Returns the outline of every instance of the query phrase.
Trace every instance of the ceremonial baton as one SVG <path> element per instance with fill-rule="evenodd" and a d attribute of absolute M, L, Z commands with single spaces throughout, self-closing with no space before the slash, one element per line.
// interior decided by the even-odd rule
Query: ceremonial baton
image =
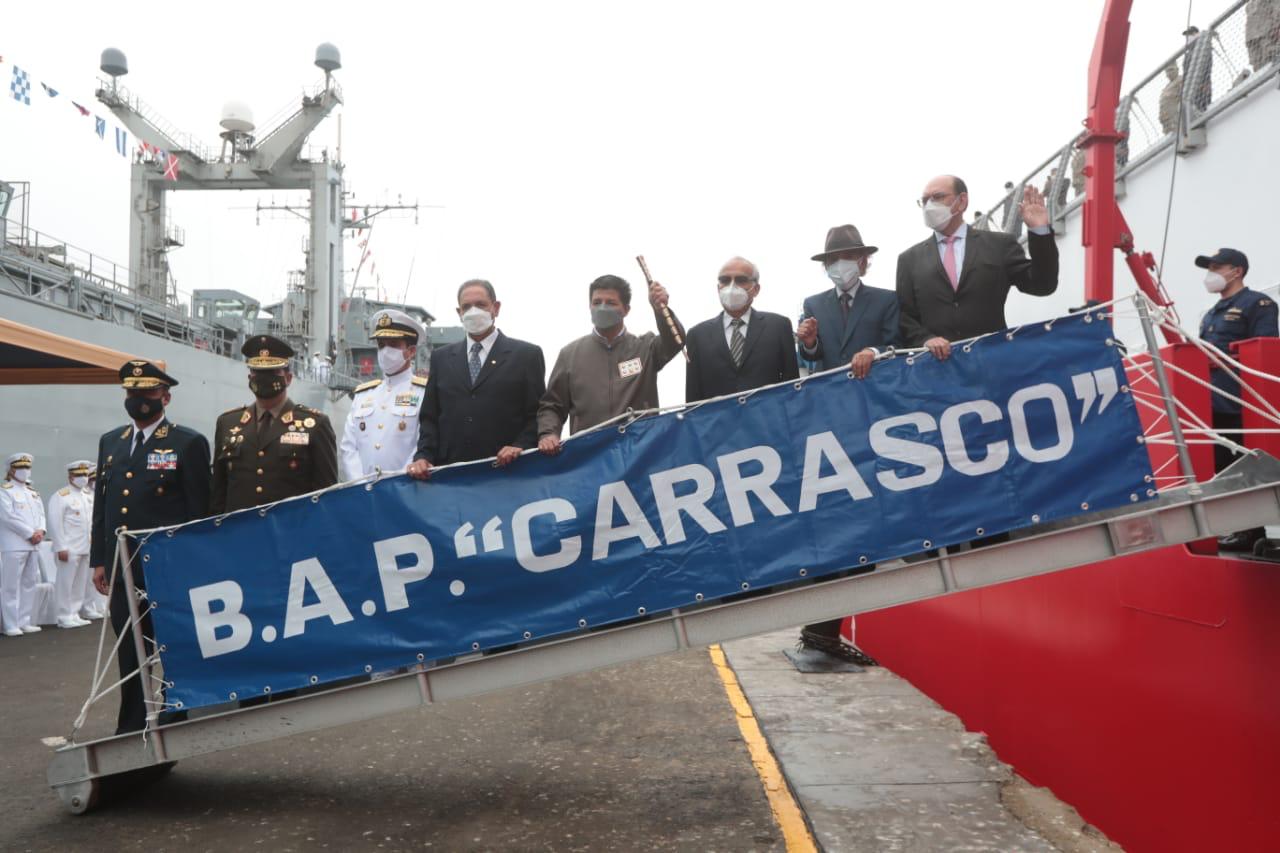
<path fill-rule="evenodd" d="M 685 346 L 685 342 L 675 318 L 668 305 L 664 304 L 661 309 L 662 314 L 670 329 L 672 336 L 681 349 L 687 362 L 692 362 Z M 643 256 L 639 255 L 635 257 L 650 288 L 654 282 Z"/>

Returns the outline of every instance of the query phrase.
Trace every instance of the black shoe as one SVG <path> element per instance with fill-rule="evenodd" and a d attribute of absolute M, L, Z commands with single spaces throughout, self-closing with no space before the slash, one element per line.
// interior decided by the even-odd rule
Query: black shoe
<path fill-rule="evenodd" d="M 870 667 L 879 666 L 878 662 L 854 646 L 844 643 L 841 639 L 824 636 L 806 629 L 802 629 L 798 648 L 806 648 L 821 652 L 836 658 L 860 665 Z"/>
<path fill-rule="evenodd" d="M 1217 543 L 1220 551 L 1240 552 L 1251 553 L 1256 543 L 1265 538 L 1265 531 L 1262 527 L 1248 530 L 1240 531 L 1218 538 Z"/>

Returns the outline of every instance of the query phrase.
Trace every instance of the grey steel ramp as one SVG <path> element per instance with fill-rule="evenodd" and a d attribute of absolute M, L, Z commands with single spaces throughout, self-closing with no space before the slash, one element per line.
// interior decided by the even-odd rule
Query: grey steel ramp
<path fill-rule="evenodd" d="M 1123 510 L 1095 513 L 1020 532 L 1012 541 L 952 554 L 941 548 L 937 558 L 882 564 L 874 572 L 813 582 L 750 597 L 655 615 L 652 619 L 529 645 L 491 656 L 470 656 L 444 667 L 420 669 L 389 678 L 159 727 L 149 731 L 145 744 L 137 734 L 65 746 L 57 750 L 47 772 L 48 781 L 73 813 L 91 809 L 100 793 L 100 779 L 143 767 L 315 731 L 407 709 L 494 692 L 673 652 L 1005 582 L 1256 526 L 1280 524 L 1280 463 L 1264 455 L 1243 459 L 1213 482 L 1163 492 L 1154 500 Z"/>
<path fill-rule="evenodd" d="M 818 843 L 827 851 L 1021 851 L 1051 853 L 1059 848 L 1027 826 L 1002 804 L 1001 789 L 1013 779 L 1010 770 L 997 759 L 982 735 L 965 731 L 960 721 L 901 678 L 883 668 L 870 668 L 858 673 L 799 674 L 782 654 L 794 641 L 795 631 L 784 631 L 724 644 L 725 653 Z"/>

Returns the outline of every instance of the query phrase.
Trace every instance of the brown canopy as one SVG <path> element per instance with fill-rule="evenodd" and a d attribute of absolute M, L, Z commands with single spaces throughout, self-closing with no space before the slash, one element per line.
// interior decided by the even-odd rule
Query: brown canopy
<path fill-rule="evenodd" d="M 142 357 L 65 337 L 0 318 L 0 384 L 116 384 L 120 382 L 118 370 L 127 361 Z M 165 362 L 152 360 L 163 371 Z"/>

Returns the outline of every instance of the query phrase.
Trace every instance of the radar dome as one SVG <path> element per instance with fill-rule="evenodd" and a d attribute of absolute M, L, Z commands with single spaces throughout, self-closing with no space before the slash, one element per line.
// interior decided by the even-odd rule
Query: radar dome
<path fill-rule="evenodd" d="M 225 130 L 238 133 L 252 133 L 255 128 L 252 112 L 248 105 L 240 101 L 229 101 L 223 106 L 220 126 Z"/>
<path fill-rule="evenodd" d="M 109 47 L 102 51 L 100 61 L 100 70 L 110 76 L 115 77 L 126 75 L 128 71 L 127 59 L 123 51 Z"/>
<path fill-rule="evenodd" d="M 327 72 L 332 72 L 341 68 L 340 53 L 338 48 L 334 45 L 330 43 L 322 43 L 316 49 L 315 60 L 314 64 L 318 67 Z"/>

